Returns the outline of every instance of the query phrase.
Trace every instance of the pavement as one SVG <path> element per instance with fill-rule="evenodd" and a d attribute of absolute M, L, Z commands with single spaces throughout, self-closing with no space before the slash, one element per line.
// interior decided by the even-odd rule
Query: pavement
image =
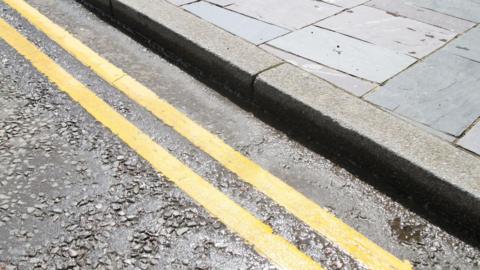
<path fill-rule="evenodd" d="M 303 0 L 274 1 L 232 0 L 211 1 L 169 0 L 174 4 L 203 19 L 258 46 L 263 49 L 320 77 L 356 96 L 410 121 L 457 146 L 480 155 L 480 93 L 478 89 L 480 65 L 480 27 L 480 4 L 474 1 L 351 0 L 327 0 L 323 1 Z"/>
<path fill-rule="evenodd" d="M 410 264 L 417 269 L 479 269 L 480 251 L 469 239 L 431 221 L 368 183 L 373 174 L 359 176 L 266 123 L 122 32 L 106 23 L 74 1 L 28 0 L 35 9 L 24 9 L 21 14 L 10 5 L 25 7 L 23 1 L 0 1 L 0 36 L 0 268 L 11 269 L 308 269 L 302 263 L 317 269 L 408 269 Z M 351 243 L 366 249 L 358 252 L 348 247 Z M 207 138 L 213 147 L 203 144 L 198 138 Z M 217 156 L 215 149 L 222 153 L 236 153 L 225 157 Z M 254 179 L 269 179 L 264 187 Z M 332 234 L 323 224 L 334 225 Z M 308 219 L 309 214 L 321 222 L 315 223 Z M 230 164 L 249 164 L 239 169 Z M 287 263 L 296 253 L 298 261 Z M 195 131 L 182 129 L 184 123 Z M 197 192 L 208 188 L 203 196 Z M 296 198 L 292 202 L 281 198 Z"/>

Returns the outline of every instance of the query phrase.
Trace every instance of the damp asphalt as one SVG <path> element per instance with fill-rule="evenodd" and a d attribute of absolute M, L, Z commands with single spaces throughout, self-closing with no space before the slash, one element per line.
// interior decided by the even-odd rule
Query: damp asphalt
<path fill-rule="evenodd" d="M 278 269 L 246 242 L 214 218 L 86 112 L 33 67 L 8 44 L 0 40 L 0 268 L 11 269 Z M 265 123 L 176 66 L 103 21 L 74 1 L 30 0 L 30 4 L 108 60 L 145 85 L 196 122 L 330 212 L 383 248 L 399 258 L 409 260 L 416 269 L 479 269 L 480 250 L 458 238 L 387 196 L 344 168 Z M 327 269 L 366 269 L 334 244 L 322 237 L 273 201 L 246 183 L 153 116 L 145 109 L 127 98 L 37 30 L 4 3 L 0 1 L 0 17 L 13 26 L 66 70 L 173 155 L 278 233 Z"/>

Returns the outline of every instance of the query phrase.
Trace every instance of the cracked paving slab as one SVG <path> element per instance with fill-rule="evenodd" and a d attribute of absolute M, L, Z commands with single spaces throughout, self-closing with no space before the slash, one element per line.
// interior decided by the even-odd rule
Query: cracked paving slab
<path fill-rule="evenodd" d="M 353 37 L 417 58 L 421 58 L 429 54 L 442 46 L 455 37 L 456 34 L 447 30 L 406 18 L 392 15 L 382 10 L 365 6 L 359 6 L 343 12 L 337 15 L 322 21 L 315 25 Z"/>

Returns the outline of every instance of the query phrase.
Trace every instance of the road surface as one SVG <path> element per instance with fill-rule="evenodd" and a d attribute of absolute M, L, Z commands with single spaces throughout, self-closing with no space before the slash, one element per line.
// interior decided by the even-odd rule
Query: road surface
<path fill-rule="evenodd" d="M 443 230 L 372 187 L 345 169 L 265 123 L 117 29 L 104 22 L 73 0 L 58 1 L 30 0 L 29 4 L 39 11 L 20 13 L 5 1 L 0 3 L 0 167 L 0 268 L 11 269 L 308 269 L 408 269 L 410 264 L 416 269 L 479 269 L 480 250 Z M 59 28 L 70 32 L 67 38 L 53 41 Z M 110 67 L 85 65 L 98 60 L 111 62 Z M 82 48 L 97 52 L 96 57 L 82 57 Z M 117 67 L 125 72 L 114 79 L 107 78 Z M 43 15 L 51 24 L 39 27 Z M 319 221 L 310 218 L 315 214 L 325 214 Z M 156 95 L 156 103 L 141 96 Z M 351 246 L 359 244 L 366 249 L 359 251 Z M 68 43 L 77 38 L 79 43 Z"/>

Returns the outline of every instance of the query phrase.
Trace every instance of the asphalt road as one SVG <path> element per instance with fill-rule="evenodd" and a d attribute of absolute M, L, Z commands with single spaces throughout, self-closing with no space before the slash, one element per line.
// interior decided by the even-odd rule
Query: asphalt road
<path fill-rule="evenodd" d="M 240 236 L 224 225 L 159 172 L 36 69 L 15 49 L 0 38 L 0 269 L 171 269 L 276 269 L 275 264 L 259 253 Z M 410 261 L 416 269 L 480 269 L 480 250 L 464 242 L 409 210 L 326 158 L 295 141 L 255 117 L 180 69 L 101 20 L 73 0 L 29 0 L 30 4 L 91 48 L 146 86 L 197 123 L 288 184 L 398 258 Z M 0 0 L 0 16 L 71 74 L 152 139 L 226 195 L 326 269 L 366 269 L 358 261 L 340 248 L 334 241 L 328 240 L 287 211 L 276 202 L 242 180 L 150 113 L 114 88 L 52 41 Z"/>

